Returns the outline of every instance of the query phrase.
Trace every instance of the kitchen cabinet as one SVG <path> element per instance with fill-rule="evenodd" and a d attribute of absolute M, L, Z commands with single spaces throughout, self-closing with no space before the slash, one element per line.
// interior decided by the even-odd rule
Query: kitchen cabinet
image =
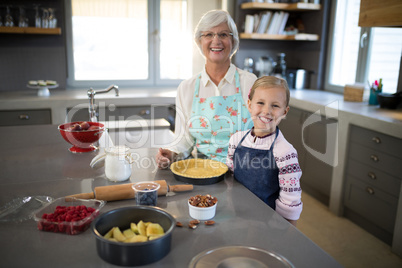
<path fill-rule="evenodd" d="M 50 109 L 41 109 L 37 110 L 31 109 L 33 110 L 16 110 L 4 111 L 0 111 L 0 126 L 9 126 L 30 125 L 47 124 L 51 124 L 51 113 Z"/>
<path fill-rule="evenodd" d="M 266 3 L 248 2 L 240 4 L 240 8 L 244 11 L 252 11 L 254 15 L 257 12 L 270 10 L 275 11 L 296 12 L 309 11 L 320 10 L 321 5 L 317 4 L 305 3 Z M 315 34 L 301 34 L 291 35 L 269 34 L 247 33 L 240 33 L 240 38 L 245 39 L 251 39 L 274 40 L 296 40 L 315 41 L 319 40 L 319 35 Z"/>
<path fill-rule="evenodd" d="M 98 121 L 110 121 L 125 120 L 148 119 L 155 119 L 164 118 L 169 122 L 171 126 L 171 130 L 174 130 L 174 126 L 175 112 L 173 105 L 154 105 L 132 106 L 121 106 L 109 105 L 108 107 L 100 106 L 98 110 Z M 67 110 L 68 122 L 80 121 L 84 121 L 89 120 L 89 116 L 88 107 L 76 109 L 68 108 Z"/>
<path fill-rule="evenodd" d="M 337 120 L 313 113 L 291 107 L 285 119 L 280 123 L 279 127 L 286 139 L 294 146 L 298 153 L 299 163 L 303 172 L 301 180 L 301 185 L 302 189 L 326 205 L 329 205 L 333 168 L 331 164 L 334 162 L 336 143 L 331 135 L 337 131 L 333 127 L 337 128 Z"/>
<path fill-rule="evenodd" d="M 381 1 L 375 0 L 361 0 L 359 18 L 359 27 L 381 27 L 398 26 L 402 26 L 402 1 L 398 0 L 385 0 Z"/>
<path fill-rule="evenodd" d="M 391 244 L 393 239 L 401 181 L 402 167 L 402 157 L 400 153 L 402 150 L 402 140 L 394 137 L 353 125 L 350 125 L 349 142 L 345 173 L 344 216 L 348 218 L 385 242 Z"/>

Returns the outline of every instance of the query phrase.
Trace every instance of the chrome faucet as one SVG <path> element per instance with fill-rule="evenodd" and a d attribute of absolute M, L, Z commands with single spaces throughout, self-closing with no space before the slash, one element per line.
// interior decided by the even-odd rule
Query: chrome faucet
<path fill-rule="evenodd" d="M 97 122 L 97 116 L 95 102 L 95 95 L 97 94 L 106 93 L 114 89 L 117 97 L 119 94 L 118 86 L 114 85 L 112 85 L 107 88 L 103 90 L 100 90 L 96 91 L 92 88 L 90 88 L 87 92 L 87 93 L 89 100 L 89 113 L 90 121 L 93 122 Z"/>

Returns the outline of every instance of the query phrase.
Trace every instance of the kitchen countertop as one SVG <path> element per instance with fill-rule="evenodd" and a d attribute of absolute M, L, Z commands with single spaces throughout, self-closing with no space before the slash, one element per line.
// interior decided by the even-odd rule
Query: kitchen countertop
<path fill-rule="evenodd" d="M 0 93 L 0 110 L 16 110 L 39 109 L 51 109 L 52 124 L 64 124 L 68 108 L 79 107 L 80 108 L 89 106 L 89 101 L 86 89 L 75 90 L 59 90 L 51 91 L 50 96 L 46 97 L 41 97 L 37 96 L 36 91 L 28 91 L 6 92 Z M 100 106 L 101 103 L 106 106 L 113 103 L 117 106 L 133 106 L 156 105 L 168 105 L 175 104 L 176 88 L 167 88 L 163 89 L 152 88 L 138 89 L 133 90 L 127 89 L 119 89 L 119 96 L 115 96 L 115 91 L 95 95 L 95 104 Z"/>
<path fill-rule="evenodd" d="M 394 110 L 380 109 L 379 106 L 370 106 L 366 102 L 347 102 L 343 101 L 343 95 L 326 91 L 310 90 L 290 90 L 291 95 L 290 106 L 314 112 L 324 109 L 330 116 L 338 117 L 340 113 L 358 124 L 363 124 L 369 128 L 373 128 L 390 135 L 402 138 L 402 131 L 399 130 L 402 126 L 402 109 Z M 38 97 L 35 90 L 16 92 L 6 92 L 0 93 L 0 110 L 37 109 L 51 109 L 52 113 L 52 120 L 53 124 L 59 124 L 64 123 L 67 108 L 82 104 L 88 105 L 88 99 L 85 88 L 80 90 L 57 90 L 51 91 L 50 97 Z M 156 89 L 158 88 L 140 89 L 123 89 L 120 89 L 120 96 L 116 97 L 113 92 L 96 95 L 95 98 L 96 103 L 103 101 L 106 105 L 111 104 L 118 106 L 136 106 L 158 104 L 175 104 L 176 88 Z"/>
<path fill-rule="evenodd" d="M 204 250 L 223 246 L 238 245 L 255 247 L 278 253 L 286 258 L 297 267 L 342 267 L 336 261 L 239 183 L 228 173 L 224 180 L 214 185 L 195 185 L 193 192 L 170 194 L 158 198 L 158 206 L 168 211 L 179 221 L 185 224 L 191 220 L 188 213 L 187 198 L 197 194 L 210 194 L 217 197 L 219 201 L 214 226 L 200 226 L 194 230 L 184 227 L 173 231 L 171 252 L 160 261 L 143 267 L 187 267 L 193 257 Z M 91 169 L 88 164 L 97 153 L 73 154 L 67 150 L 70 146 L 59 134 L 56 125 L 39 125 L 35 126 L 2 127 L 0 158 L 0 207 L 15 198 L 27 196 L 46 195 L 56 198 L 72 194 L 91 191 L 96 186 L 115 184 L 106 180 L 104 174 L 104 168 Z M 1 249 L 0 267 L 30 267 L 34 266 L 49 267 L 116 267 L 105 262 L 97 255 L 94 235 L 88 230 L 81 234 L 73 236 L 62 234 L 39 231 L 34 221 L 30 219 L 22 222 L 0 222 L 0 236 L 3 241 Z M 164 179 L 170 184 L 180 184 L 169 170 L 159 170 L 155 168 L 154 156 L 157 150 L 143 148 L 133 151 L 138 159 L 133 165 L 133 172 L 129 182 Z M 101 211 L 102 213 L 115 208 L 133 205 L 134 200 L 108 202 Z"/>

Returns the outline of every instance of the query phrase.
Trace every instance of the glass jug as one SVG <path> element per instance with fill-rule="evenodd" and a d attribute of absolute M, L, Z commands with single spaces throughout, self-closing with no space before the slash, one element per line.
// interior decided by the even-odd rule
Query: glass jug
<path fill-rule="evenodd" d="M 105 164 L 105 174 L 107 178 L 111 181 L 124 181 L 129 179 L 131 175 L 132 170 L 132 165 L 131 165 L 134 161 L 132 154 L 129 153 L 129 148 L 125 146 L 115 146 L 117 147 L 105 148 L 106 153 Z"/>

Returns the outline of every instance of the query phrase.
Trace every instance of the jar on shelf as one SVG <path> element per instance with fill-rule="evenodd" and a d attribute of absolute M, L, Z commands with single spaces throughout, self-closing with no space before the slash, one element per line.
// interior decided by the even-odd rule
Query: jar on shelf
<path fill-rule="evenodd" d="M 274 76 L 281 78 L 286 79 L 286 63 L 285 58 L 286 54 L 284 53 L 278 53 L 277 56 L 277 60 L 274 64 L 273 75 Z"/>

